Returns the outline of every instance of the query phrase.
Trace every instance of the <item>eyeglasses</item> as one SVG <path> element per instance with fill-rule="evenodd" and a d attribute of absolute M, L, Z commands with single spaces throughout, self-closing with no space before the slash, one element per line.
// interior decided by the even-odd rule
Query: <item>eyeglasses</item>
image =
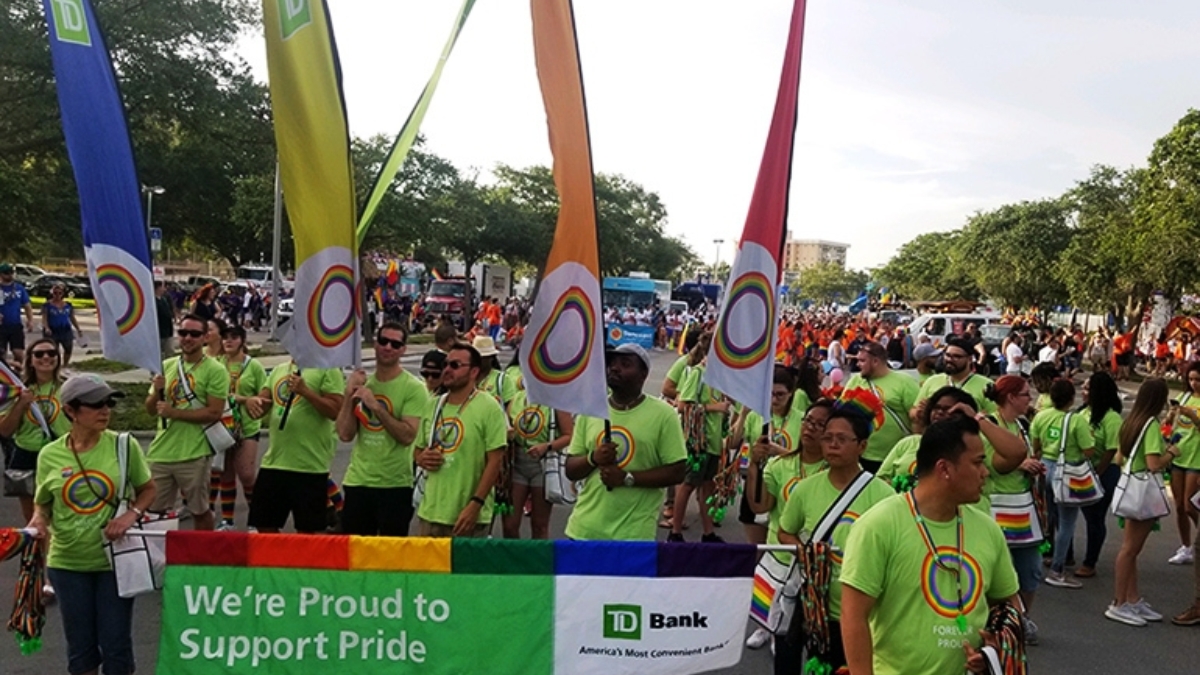
<path fill-rule="evenodd" d="M 31 352 L 32 358 L 46 358 L 50 357 L 57 356 L 57 352 L 54 350 L 36 350 Z"/>
<path fill-rule="evenodd" d="M 780 392 L 772 391 L 772 398 L 784 398 L 788 396 L 789 392 L 785 391 Z"/>
<path fill-rule="evenodd" d="M 80 401 L 77 403 L 78 407 L 82 407 L 97 410 L 105 408 L 114 408 L 117 404 L 113 397 L 101 402 L 86 402 Z"/>
<path fill-rule="evenodd" d="M 181 337 L 199 338 L 205 335 L 206 331 L 197 330 L 179 329 L 177 332 L 178 336 Z"/>
<path fill-rule="evenodd" d="M 443 372 L 439 371 L 422 371 L 421 374 L 425 379 L 433 379 L 441 376 Z"/>
<path fill-rule="evenodd" d="M 823 430 L 826 426 L 826 421 L 813 418 L 807 418 L 807 417 L 802 420 L 802 425 L 806 425 L 817 430 Z"/>
<path fill-rule="evenodd" d="M 822 443 L 834 446 L 850 445 L 855 444 L 859 441 L 855 436 L 841 435 L 824 435 L 820 438 Z"/>
<path fill-rule="evenodd" d="M 444 370 L 454 370 L 465 367 L 470 366 L 469 362 L 463 362 L 455 360 L 448 360 L 444 366 Z"/>
<path fill-rule="evenodd" d="M 394 340 L 380 336 L 376 338 L 377 344 L 391 347 L 396 349 L 400 349 L 406 347 L 406 342 L 403 340 Z"/>

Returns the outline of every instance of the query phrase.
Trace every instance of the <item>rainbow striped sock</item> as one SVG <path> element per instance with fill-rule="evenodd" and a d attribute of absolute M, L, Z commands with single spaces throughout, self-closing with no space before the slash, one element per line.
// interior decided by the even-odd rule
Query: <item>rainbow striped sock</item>
<path fill-rule="evenodd" d="M 328 504 L 334 507 L 336 511 L 340 512 L 343 508 L 344 498 L 341 490 L 337 483 L 329 476 L 327 484 L 327 500 Z"/>
<path fill-rule="evenodd" d="M 222 482 L 220 489 L 220 501 L 221 513 L 223 521 L 231 523 L 234 521 L 237 492 L 237 486 L 236 479 L 226 482 Z"/>
<path fill-rule="evenodd" d="M 210 474 L 210 489 L 209 493 L 210 499 L 210 508 L 215 511 L 219 505 L 219 501 L 222 485 L 221 477 L 222 471 L 213 470 Z"/>

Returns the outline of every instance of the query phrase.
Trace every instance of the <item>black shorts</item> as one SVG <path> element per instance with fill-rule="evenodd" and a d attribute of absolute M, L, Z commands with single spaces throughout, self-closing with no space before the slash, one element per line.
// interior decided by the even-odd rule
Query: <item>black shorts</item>
<path fill-rule="evenodd" d="M 743 489 L 740 500 L 738 521 L 746 525 L 755 525 L 757 516 L 750 507 L 748 499 Z"/>
<path fill-rule="evenodd" d="M 25 350 L 25 334 L 23 325 L 19 321 L 16 325 L 8 324 L 0 324 L 0 354 L 4 354 L 11 350 Z"/>
<path fill-rule="evenodd" d="M 343 485 L 345 499 L 341 517 L 342 533 L 349 535 L 404 537 L 408 535 L 409 528 L 414 512 L 412 487 L 381 488 Z"/>
<path fill-rule="evenodd" d="M 693 487 L 698 487 L 714 479 L 718 468 L 719 458 L 720 457 L 706 453 L 702 455 L 699 471 L 689 469 L 685 475 L 684 483 Z"/>
<path fill-rule="evenodd" d="M 1132 353 L 1125 353 L 1116 356 L 1115 359 L 1117 366 L 1130 366 L 1132 363 Z"/>
<path fill-rule="evenodd" d="M 249 526 L 257 528 L 282 529 L 290 514 L 297 532 L 310 533 L 324 532 L 326 528 L 327 481 L 328 473 L 306 473 L 277 469 L 261 468 L 257 476 L 248 521 Z"/>

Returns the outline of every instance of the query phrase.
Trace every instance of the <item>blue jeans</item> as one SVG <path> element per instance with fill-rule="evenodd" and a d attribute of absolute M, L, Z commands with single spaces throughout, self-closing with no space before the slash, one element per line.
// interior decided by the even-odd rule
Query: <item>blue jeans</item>
<path fill-rule="evenodd" d="M 1068 552 L 1072 545 L 1076 523 L 1082 509 L 1077 506 L 1072 506 L 1055 503 L 1057 527 L 1054 541 L 1051 571 L 1060 575 L 1064 570 Z M 1049 485 L 1053 485 L 1057 471 L 1062 470 L 1054 460 L 1044 461 L 1047 468 L 1047 475 L 1049 479 Z"/>
<path fill-rule="evenodd" d="M 1113 498 L 1113 493 L 1120 477 L 1120 468 L 1114 464 L 1110 464 L 1099 477 L 1101 485 L 1104 490 L 1104 496 L 1101 501 L 1082 509 L 1086 524 L 1087 543 L 1082 565 L 1089 568 L 1095 567 L 1106 539 L 1108 511 Z"/>
<path fill-rule="evenodd" d="M 128 675 L 134 672 L 135 667 L 131 636 L 133 600 L 120 598 L 117 593 L 116 580 L 113 571 L 95 572 L 79 572 L 50 568 L 46 571 L 55 590 L 63 619 L 64 631 L 67 642 L 68 672 L 74 675 L 98 669 L 103 664 L 104 675 Z"/>

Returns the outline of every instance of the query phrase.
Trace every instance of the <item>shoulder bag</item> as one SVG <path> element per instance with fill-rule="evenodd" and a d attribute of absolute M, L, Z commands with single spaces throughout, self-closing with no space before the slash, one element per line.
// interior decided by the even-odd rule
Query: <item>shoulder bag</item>
<path fill-rule="evenodd" d="M 229 397 L 225 396 L 223 412 L 220 419 L 203 427 L 204 432 L 213 453 L 212 469 L 216 470 L 224 468 L 226 451 L 234 447 L 238 442 L 239 431 L 234 418 L 234 413 L 229 401 Z M 201 409 L 206 407 L 206 402 L 199 400 L 189 384 L 180 358 L 177 362 L 177 376 L 184 395 L 193 409 Z"/>
<path fill-rule="evenodd" d="M 1057 467 L 1052 483 L 1054 497 L 1057 503 L 1067 506 L 1083 507 L 1093 504 L 1101 500 L 1104 494 L 1103 488 L 1089 460 L 1085 458 L 1080 462 L 1071 463 L 1066 460 L 1065 452 L 1070 431 L 1069 424 L 1074 413 L 1069 412 L 1064 416 Z"/>
<path fill-rule="evenodd" d="M 138 520 L 122 538 L 104 543 L 105 554 L 111 564 L 116 578 L 118 595 L 123 598 L 131 598 L 161 589 L 166 568 L 166 538 L 158 534 L 178 529 L 178 518 L 175 513 L 146 516 Z M 115 517 L 119 517 L 127 511 L 129 447 L 129 432 L 118 435 L 117 446 L 119 476 Z M 152 531 L 155 535 L 142 535 Z"/>
<path fill-rule="evenodd" d="M 1038 508 L 1032 490 L 1014 494 L 990 494 L 990 504 L 992 516 L 1004 534 L 1008 546 L 1014 548 L 1031 546 L 1039 544 L 1044 540 L 1045 536 Z M 1028 453 L 1029 441 L 1026 429 L 1018 417 L 1018 427 Z M 989 417 L 995 423 L 999 423 L 997 419 Z"/>
<path fill-rule="evenodd" d="M 1141 447 L 1148 429 L 1155 419 L 1151 418 L 1144 425 L 1124 466 L 1114 492 L 1111 509 L 1113 515 L 1131 520 L 1143 521 L 1156 519 L 1169 515 L 1170 509 L 1161 472 L 1157 472 L 1146 469 L 1135 473 L 1129 470 Z"/>

